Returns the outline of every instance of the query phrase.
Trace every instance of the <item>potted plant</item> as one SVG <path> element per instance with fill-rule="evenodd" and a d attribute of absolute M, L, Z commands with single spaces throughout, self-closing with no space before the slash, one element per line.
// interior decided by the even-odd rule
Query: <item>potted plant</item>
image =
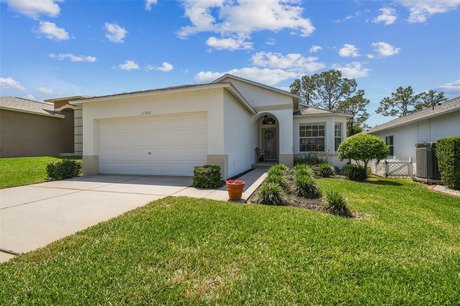
<path fill-rule="evenodd" d="M 241 199 L 243 191 L 245 185 L 245 181 L 241 180 L 227 180 L 226 183 L 226 185 L 228 193 L 230 200 L 234 200 L 237 201 Z"/>

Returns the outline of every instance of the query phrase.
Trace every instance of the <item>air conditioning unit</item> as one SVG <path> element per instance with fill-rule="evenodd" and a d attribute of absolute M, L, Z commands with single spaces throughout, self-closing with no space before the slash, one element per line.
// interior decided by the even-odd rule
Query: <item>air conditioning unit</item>
<path fill-rule="evenodd" d="M 436 155 L 436 143 L 417 143 L 416 146 L 416 178 L 426 182 L 431 181 L 435 181 L 440 180 L 440 175 L 438 167 L 438 163 Z"/>

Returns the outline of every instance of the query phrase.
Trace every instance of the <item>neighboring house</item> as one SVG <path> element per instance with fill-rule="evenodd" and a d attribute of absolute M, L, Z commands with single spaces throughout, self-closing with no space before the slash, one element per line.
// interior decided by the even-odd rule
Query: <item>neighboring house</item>
<path fill-rule="evenodd" d="M 21 98 L 7 96 L 5 97 L 0 97 L 0 157 L 10 157 L 41 156 L 46 155 L 57 156 L 61 153 L 66 153 L 73 152 L 74 148 L 74 119 L 73 112 L 66 111 L 58 112 L 55 110 L 53 104 L 35 101 Z"/>
<path fill-rule="evenodd" d="M 400 118 L 395 119 L 375 127 L 365 132 L 375 135 L 383 139 L 390 148 L 390 154 L 389 159 L 400 160 L 410 160 L 413 164 L 413 168 L 415 173 L 416 153 L 416 143 L 435 143 L 438 139 L 451 136 L 460 136 L 460 97 L 448 101 L 438 106 L 428 108 Z"/>
<path fill-rule="evenodd" d="M 297 95 L 275 88 L 227 74 L 211 83 L 207 84 L 180 86 L 72 100 L 70 104 L 83 107 L 83 165 L 85 174 L 125 174 L 189 176 L 193 174 L 193 167 L 197 165 L 212 164 L 221 166 L 224 178 L 232 177 L 249 169 L 257 162 L 256 147 L 264 154 L 264 160 L 283 163 L 292 166 L 295 155 L 319 152 L 335 164 L 339 162 L 335 155 L 336 147 L 345 137 L 347 115 L 301 105 Z"/>

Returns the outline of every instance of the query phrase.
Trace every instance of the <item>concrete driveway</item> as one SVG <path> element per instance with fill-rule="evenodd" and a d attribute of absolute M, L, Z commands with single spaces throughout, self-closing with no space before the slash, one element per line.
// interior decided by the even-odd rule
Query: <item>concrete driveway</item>
<path fill-rule="evenodd" d="M 57 181 L 0 190 L 0 262 L 8 260 L 14 254 L 24 253 L 44 246 L 52 242 L 91 226 L 114 217 L 158 199 L 179 193 L 192 184 L 192 177 L 154 177 L 101 175 L 90 177 L 83 177 L 61 181 Z"/>

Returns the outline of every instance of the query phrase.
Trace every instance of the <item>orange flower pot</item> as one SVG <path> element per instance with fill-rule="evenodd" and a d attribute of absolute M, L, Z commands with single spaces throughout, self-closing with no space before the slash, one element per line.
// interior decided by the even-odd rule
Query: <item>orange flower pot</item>
<path fill-rule="evenodd" d="M 226 182 L 227 192 L 228 190 L 229 199 L 232 200 L 237 201 L 241 199 L 243 191 L 245 184 L 245 182 L 241 180 L 227 180 Z"/>

